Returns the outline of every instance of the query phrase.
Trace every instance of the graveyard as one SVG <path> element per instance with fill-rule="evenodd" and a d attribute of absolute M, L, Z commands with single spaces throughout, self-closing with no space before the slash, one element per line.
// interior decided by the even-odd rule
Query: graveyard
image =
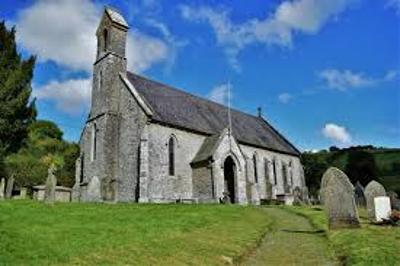
<path fill-rule="evenodd" d="M 172 204 L 168 205 L 55 203 L 51 205 L 29 200 L 0 201 L 0 264 L 5 265 L 92 264 L 109 264 L 116 261 L 128 264 L 134 262 L 138 265 L 149 263 L 156 265 L 224 265 L 229 264 L 252 265 L 264 265 L 268 261 L 278 265 L 319 265 L 323 264 L 344 265 L 396 265 L 400 260 L 400 227 L 375 225 L 369 222 L 367 209 L 359 208 L 360 223 L 358 228 L 345 228 L 330 230 L 324 210 L 319 206 L 267 206 L 203 205 Z"/>

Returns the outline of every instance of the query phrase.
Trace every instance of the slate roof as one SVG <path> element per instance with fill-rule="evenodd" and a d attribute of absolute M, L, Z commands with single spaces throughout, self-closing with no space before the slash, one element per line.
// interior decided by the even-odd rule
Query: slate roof
<path fill-rule="evenodd" d="M 204 141 L 201 147 L 192 161 L 192 163 L 201 162 L 206 160 L 210 158 L 214 152 L 216 146 L 219 141 L 219 138 L 222 136 L 219 134 L 213 134 L 215 135 L 208 136 Z"/>
<path fill-rule="evenodd" d="M 131 83 L 152 109 L 154 113 L 152 120 L 175 127 L 185 129 L 210 135 L 219 134 L 228 125 L 228 108 L 220 104 L 211 101 L 188 93 L 130 72 L 128 72 L 127 77 Z M 235 109 L 231 109 L 232 133 L 239 143 L 251 145 L 298 156 L 300 152 L 267 122 L 262 118 L 244 113 Z"/>

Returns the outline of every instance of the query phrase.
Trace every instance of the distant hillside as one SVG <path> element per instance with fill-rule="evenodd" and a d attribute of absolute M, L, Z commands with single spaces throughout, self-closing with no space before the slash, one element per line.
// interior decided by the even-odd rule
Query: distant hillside
<path fill-rule="evenodd" d="M 330 166 L 334 166 L 345 172 L 349 177 L 353 183 L 360 181 L 364 186 L 372 179 L 380 181 L 388 191 L 393 190 L 400 194 L 400 149 L 378 148 L 371 146 L 358 146 L 344 149 L 340 149 L 332 146 L 329 151 L 325 150 L 315 153 L 303 153 L 302 160 L 305 167 L 306 180 L 312 192 L 316 192 L 319 188 L 320 180 L 325 170 Z"/>

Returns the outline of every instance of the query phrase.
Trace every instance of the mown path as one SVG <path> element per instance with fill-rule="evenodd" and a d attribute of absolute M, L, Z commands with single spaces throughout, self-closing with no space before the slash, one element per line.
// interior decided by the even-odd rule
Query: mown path
<path fill-rule="evenodd" d="M 306 218 L 295 214 L 283 209 L 277 208 L 265 208 L 265 212 L 275 220 L 271 232 L 267 234 L 259 247 L 253 254 L 246 258 L 242 265 L 337 265 L 330 250 L 329 251 L 327 240 L 322 233 L 315 230 Z"/>

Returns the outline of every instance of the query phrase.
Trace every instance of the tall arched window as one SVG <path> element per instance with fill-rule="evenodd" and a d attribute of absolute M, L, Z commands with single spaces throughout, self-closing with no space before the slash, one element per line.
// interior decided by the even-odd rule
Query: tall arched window
<path fill-rule="evenodd" d="M 258 176 L 257 161 L 256 154 L 253 154 L 253 160 L 254 172 L 255 182 L 258 183 Z"/>
<path fill-rule="evenodd" d="M 274 157 L 273 162 L 273 172 L 274 184 L 277 185 L 277 180 L 276 165 L 276 160 Z"/>
<path fill-rule="evenodd" d="M 94 123 L 92 128 L 91 137 L 91 154 L 90 152 L 91 157 L 91 161 L 94 161 L 96 159 L 97 141 L 97 128 L 96 123 Z"/>
<path fill-rule="evenodd" d="M 174 174 L 175 176 L 175 141 L 173 137 L 170 137 L 168 144 L 169 160 L 169 175 L 173 176 Z"/>
<path fill-rule="evenodd" d="M 103 34 L 104 50 L 105 51 L 107 51 L 108 47 L 108 38 L 109 38 L 107 29 L 104 29 Z"/>
<path fill-rule="evenodd" d="M 264 174 L 265 182 L 270 182 L 269 177 L 269 165 L 268 165 L 269 163 L 267 159 L 265 157 L 264 159 Z"/>

